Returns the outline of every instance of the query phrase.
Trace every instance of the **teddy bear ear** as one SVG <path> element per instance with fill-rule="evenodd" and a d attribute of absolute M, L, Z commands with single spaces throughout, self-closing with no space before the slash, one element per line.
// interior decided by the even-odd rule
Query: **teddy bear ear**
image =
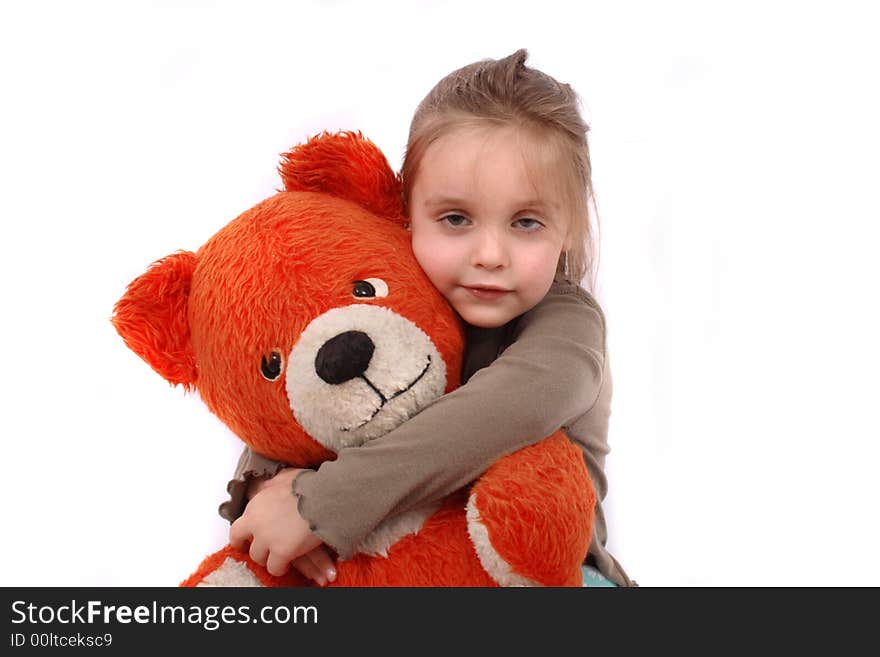
<path fill-rule="evenodd" d="M 399 223 L 404 224 L 400 178 L 392 170 L 379 148 L 359 132 L 340 131 L 336 133 L 324 132 L 311 138 L 306 142 L 283 154 L 279 170 L 286 191 L 309 191 L 323 193 L 355 202 L 373 213 Z"/>
<path fill-rule="evenodd" d="M 195 386 L 197 375 L 194 352 L 191 343 L 187 312 L 190 287 L 197 260 L 196 254 L 186 251 L 180 251 L 153 263 L 146 272 L 130 283 L 124 294 L 114 306 L 112 323 L 126 344 L 158 373 L 173 385 L 181 384 L 188 390 Z"/>

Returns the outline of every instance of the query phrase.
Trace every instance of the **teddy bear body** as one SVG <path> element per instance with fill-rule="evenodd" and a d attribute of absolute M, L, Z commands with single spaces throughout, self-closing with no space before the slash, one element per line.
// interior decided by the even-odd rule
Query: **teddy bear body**
<path fill-rule="evenodd" d="M 400 204 L 399 182 L 376 147 L 358 135 L 342 133 L 317 137 L 286 154 L 280 170 L 286 187 L 227 224 L 195 253 L 181 251 L 158 261 L 131 284 L 116 306 L 113 322 L 126 344 L 169 381 L 197 391 L 210 410 L 257 453 L 300 467 L 317 467 L 344 448 L 355 448 L 385 434 L 458 385 L 464 337 L 456 315 L 422 272 L 412 254 Z M 500 460 L 471 486 L 440 501 L 387 520 L 363 541 L 353 558 L 338 561 L 336 586 L 485 586 L 503 584 L 580 585 L 580 565 L 589 544 L 595 497 L 579 451 L 561 432 Z M 235 585 L 301 586 L 309 584 L 295 572 L 277 578 L 229 545 L 206 559 L 182 585 Z"/>

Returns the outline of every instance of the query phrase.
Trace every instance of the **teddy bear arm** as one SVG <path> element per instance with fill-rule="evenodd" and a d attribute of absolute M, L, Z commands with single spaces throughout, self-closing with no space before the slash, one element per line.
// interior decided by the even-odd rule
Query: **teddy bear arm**
<path fill-rule="evenodd" d="M 580 566 L 587 553 L 591 538 L 596 498 L 580 449 L 571 442 L 561 430 L 538 443 L 522 449 L 497 461 L 473 486 L 468 503 L 468 527 L 471 539 L 485 569 L 502 585 L 580 586 Z"/>

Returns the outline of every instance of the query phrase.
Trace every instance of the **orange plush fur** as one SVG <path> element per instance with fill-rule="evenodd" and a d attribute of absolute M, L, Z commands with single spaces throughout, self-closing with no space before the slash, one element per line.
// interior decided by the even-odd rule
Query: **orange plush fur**
<path fill-rule="evenodd" d="M 370 432 L 373 418 L 392 427 L 459 383 L 463 333 L 453 311 L 426 278 L 412 255 L 400 198 L 400 183 L 379 150 L 359 133 L 322 134 L 284 154 L 280 169 L 285 188 L 228 223 L 195 253 L 181 251 L 158 261 L 132 283 L 114 308 L 113 323 L 127 345 L 167 381 L 197 391 L 210 410 L 257 453 L 301 467 L 315 467 L 336 455 L 336 432 L 319 429 L 334 419 L 335 410 L 356 413 L 370 393 L 360 380 L 393 378 L 397 363 L 427 363 L 418 378 L 406 373 L 389 398 L 352 431 Z M 503 584 L 580 585 L 580 565 L 590 542 L 595 497 L 579 450 L 559 431 L 555 435 L 500 460 L 472 485 L 417 516 L 416 527 L 392 533 L 379 547 L 338 562 L 336 586 L 489 586 Z M 308 585 L 297 573 L 275 578 L 244 554 L 227 547 L 206 559 L 182 585 L 247 583 L 271 586 Z M 368 335 L 376 347 L 367 370 L 340 383 L 325 372 L 316 377 L 314 352 L 339 323 L 342 333 Z M 353 295 L 355 281 L 381 281 L 376 296 Z M 266 373 L 265 363 L 280 360 L 280 371 Z M 332 363 L 347 369 L 347 350 Z M 326 409 L 311 409 L 312 399 L 325 399 Z M 390 341 L 381 331 L 398 331 Z"/>

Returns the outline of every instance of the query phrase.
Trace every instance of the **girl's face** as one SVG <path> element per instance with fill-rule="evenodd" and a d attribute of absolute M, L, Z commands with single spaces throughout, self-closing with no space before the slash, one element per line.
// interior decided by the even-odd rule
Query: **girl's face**
<path fill-rule="evenodd" d="M 545 296 L 554 279 L 561 253 L 570 246 L 570 211 L 561 185 L 557 157 L 531 135 L 514 127 L 461 128 L 442 137 L 428 147 L 421 161 L 410 196 L 409 210 L 414 254 L 427 276 L 467 323 L 481 327 L 498 327 L 534 307 Z"/>

